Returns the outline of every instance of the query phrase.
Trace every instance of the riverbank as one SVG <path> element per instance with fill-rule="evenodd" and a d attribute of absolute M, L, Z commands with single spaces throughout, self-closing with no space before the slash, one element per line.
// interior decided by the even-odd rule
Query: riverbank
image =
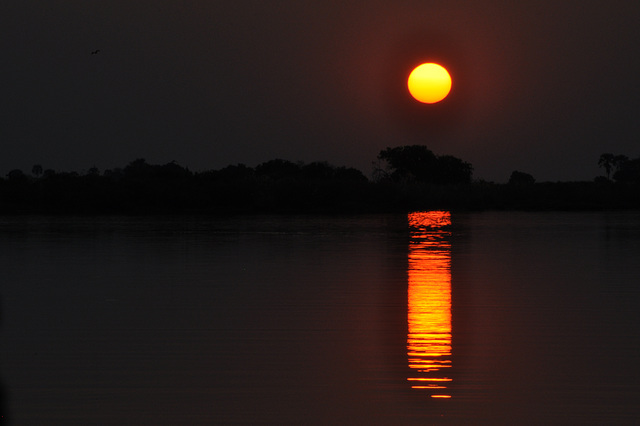
<path fill-rule="evenodd" d="M 18 181 L 4 180 L 0 182 L 0 214 L 9 215 L 35 214 L 124 215 L 149 214 L 240 214 L 263 213 L 384 213 L 442 209 L 458 211 L 499 210 L 596 210 L 640 208 L 640 186 L 614 183 L 609 181 L 537 183 L 522 185 L 475 182 L 465 184 L 443 185 L 418 183 L 372 182 L 365 179 L 342 179 L 276 180 L 260 178 L 229 180 L 209 179 L 198 175 L 180 178 L 162 179 L 111 179 L 101 176 L 79 176 L 69 175 L 46 179 L 37 179 Z"/>

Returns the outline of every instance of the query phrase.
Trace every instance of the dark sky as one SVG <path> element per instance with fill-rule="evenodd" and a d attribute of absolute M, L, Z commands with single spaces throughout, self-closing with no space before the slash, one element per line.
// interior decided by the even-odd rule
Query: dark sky
<path fill-rule="evenodd" d="M 518 1 L 292 0 L 270 1 L 4 0 L 0 5 L 0 175 L 18 167 L 29 173 L 35 162 L 59 171 L 116 168 L 142 156 L 154 165 L 174 161 L 195 171 L 220 168 L 237 162 L 252 166 L 274 158 L 308 162 L 324 159 L 335 165 L 357 167 L 369 176 L 377 152 L 388 146 L 423 143 L 437 154 L 452 154 L 474 164 L 476 178 L 501 182 L 515 169 L 533 174 L 539 180 L 590 180 L 601 173 L 596 162 L 603 151 L 640 157 L 640 24 L 640 1 Z M 440 104 L 425 106 L 409 101 L 404 84 L 411 65 L 435 59 L 450 69 L 453 79 L 452 95 Z"/>

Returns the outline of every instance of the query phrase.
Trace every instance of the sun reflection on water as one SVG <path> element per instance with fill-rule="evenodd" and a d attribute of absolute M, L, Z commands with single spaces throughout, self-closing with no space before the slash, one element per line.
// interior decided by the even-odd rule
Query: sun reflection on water
<path fill-rule="evenodd" d="M 413 388 L 431 390 L 433 398 L 451 398 L 446 391 L 447 386 L 451 381 L 446 372 L 451 366 L 451 246 L 449 241 L 451 220 L 450 212 L 438 211 L 409 213 L 408 219 L 411 235 L 408 257 L 408 333 L 407 340 L 408 362 L 412 372 L 408 380 Z"/>

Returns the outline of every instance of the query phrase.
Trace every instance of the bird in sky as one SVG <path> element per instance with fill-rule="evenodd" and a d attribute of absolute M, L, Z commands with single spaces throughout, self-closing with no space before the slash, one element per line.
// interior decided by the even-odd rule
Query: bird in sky
<path fill-rule="evenodd" d="M 91 54 L 94 55 L 99 53 L 100 51 L 100 49 L 98 49 L 93 51 L 92 50 Z"/>

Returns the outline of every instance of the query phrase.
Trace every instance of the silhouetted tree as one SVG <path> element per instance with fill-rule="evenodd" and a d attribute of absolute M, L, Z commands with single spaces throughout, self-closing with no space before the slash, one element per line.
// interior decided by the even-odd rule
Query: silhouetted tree
<path fill-rule="evenodd" d="M 437 159 L 436 155 L 425 146 L 416 145 L 410 146 L 403 146 L 391 148 L 387 148 L 379 153 L 377 158 L 382 161 L 386 161 L 388 168 L 388 175 L 392 180 L 399 181 L 413 180 L 425 182 L 431 182 L 436 168 Z"/>
<path fill-rule="evenodd" d="M 18 169 L 12 169 L 7 175 L 8 180 L 11 182 L 24 182 L 28 180 L 27 176 L 26 175 L 22 170 Z"/>
<path fill-rule="evenodd" d="M 325 180 L 333 178 L 335 174 L 335 168 L 330 165 L 326 162 L 321 162 L 313 162 L 309 164 L 303 165 L 301 168 L 301 174 L 304 180 Z"/>
<path fill-rule="evenodd" d="M 628 160 L 621 162 L 619 167 L 617 171 L 615 172 L 613 177 L 616 182 L 623 183 L 640 183 L 640 158 L 635 158 L 637 159 Z"/>
<path fill-rule="evenodd" d="M 145 159 L 140 158 L 133 161 L 126 166 L 123 171 L 125 176 L 128 178 L 140 178 L 149 177 L 152 173 L 153 167 L 147 163 Z"/>
<path fill-rule="evenodd" d="M 320 162 L 313 162 L 309 164 L 299 166 L 300 170 L 300 179 L 306 181 L 327 181 L 331 180 L 340 181 L 367 181 L 367 179 L 359 170 L 352 168 L 340 167 L 336 167 L 324 161 Z"/>
<path fill-rule="evenodd" d="M 124 176 L 124 172 L 122 168 L 117 168 L 113 169 L 108 169 L 104 170 L 103 175 L 106 179 L 107 178 L 112 181 L 117 181 L 121 180 Z"/>
<path fill-rule="evenodd" d="M 300 166 L 290 161 L 279 159 L 274 159 L 261 164 L 256 167 L 255 170 L 256 175 L 269 177 L 274 180 L 289 179 L 298 179 L 301 170 Z"/>
<path fill-rule="evenodd" d="M 245 165 L 241 163 L 240 164 L 227 166 L 212 174 L 217 177 L 223 180 L 228 181 L 233 181 L 237 182 L 251 178 L 254 176 L 254 169 Z"/>
<path fill-rule="evenodd" d="M 354 168 L 348 167 L 350 168 L 344 167 L 337 167 L 334 172 L 336 180 L 344 181 L 363 182 L 367 182 L 368 180 L 360 170 Z"/>
<path fill-rule="evenodd" d="M 190 178 L 192 174 L 188 169 L 181 166 L 175 161 L 157 167 L 157 176 L 167 179 L 182 179 L 182 180 Z"/>
<path fill-rule="evenodd" d="M 382 160 L 378 156 L 375 161 L 372 162 L 372 167 L 373 169 L 372 174 L 372 178 L 374 182 L 380 182 L 389 179 L 388 171 L 384 168 Z"/>
<path fill-rule="evenodd" d="M 437 156 L 425 146 L 419 145 L 385 148 L 378 155 L 378 160 L 387 162 L 386 176 L 395 181 L 415 181 L 429 183 L 445 184 L 470 182 L 473 169 L 471 164 L 449 155 Z"/>
<path fill-rule="evenodd" d="M 513 171 L 510 176 L 508 183 L 511 185 L 530 185 L 535 183 L 535 178 L 530 174 L 523 172 L 517 171 Z"/>
<path fill-rule="evenodd" d="M 39 177 L 43 172 L 43 167 L 39 164 L 35 164 L 32 168 L 32 174 L 37 177 Z"/>
<path fill-rule="evenodd" d="M 607 175 L 607 178 L 610 179 L 610 175 L 614 164 L 614 155 L 611 153 L 603 153 L 600 157 L 598 162 L 598 166 L 604 168 Z"/>
<path fill-rule="evenodd" d="M 617 171 L 621 169 L 629 159 L 626 155 L 616 155 L 613 160 L 613 163 Z"/>
<path fill-rule="evenodd" d="M 438 165 L 436 177 L 436 183 L 467 183 L 471 181 L 472 173 L 473 169 L 470 163 L 465 162 L 459 158 L 449 155 L 444 155 L 442 156 L 438 156 Z"/>

